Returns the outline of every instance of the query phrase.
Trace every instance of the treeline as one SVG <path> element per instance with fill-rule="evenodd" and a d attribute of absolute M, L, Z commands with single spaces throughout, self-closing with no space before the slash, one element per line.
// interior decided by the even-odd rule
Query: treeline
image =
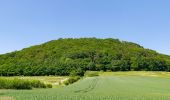
<path fill-rule="evenodd" d="M 139 45 L 134 43 L 123 41 L 116 39 L 107 39 L 85 38 L 81 38 L 79 39 L 60 39 L 51 41 L 44 44 L 35 46 L 18 51 L 2 55 L 0 55 L 0 75 L 5 76 L 11 76 L 22 75 L 29 76 L 52 75 L 77 75 L 81 76 L 85 74 L 83 73 L 88 70 L 95 71 L 141 71 L 139 70 L 146 71 L 170 71 L 170 56 L 160 54 L 152 50 L 146 49 Z"/>

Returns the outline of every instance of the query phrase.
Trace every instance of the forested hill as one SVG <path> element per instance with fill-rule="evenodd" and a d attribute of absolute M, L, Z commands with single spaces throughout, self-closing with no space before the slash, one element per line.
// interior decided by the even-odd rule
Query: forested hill
<path fill-rule="evenodd" d="M 34 46 L 18 51 L 6 54 L 0 55 L 0 75 L 6 76 L 21 75 L 78 75 L 83 75 L 86 70 L 103 71 L 126 71 L 134 70 L 157 71 L 170 71 L 170 56 L 160 54 L 152 50 L 146 49 L 139 45 L 134 43 L 124 41 L 120 41 L 117 39 L 105 39 L 87 38 L 73 39 L 69 39 L 61 39 L 50 41 L 46 43 L 40 45 Z"/>

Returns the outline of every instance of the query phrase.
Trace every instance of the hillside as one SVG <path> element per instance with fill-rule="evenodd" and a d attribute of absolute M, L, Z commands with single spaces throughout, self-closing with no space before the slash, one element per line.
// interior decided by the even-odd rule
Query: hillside
<path fill-rule="evenodd" d="M 20 51 L 16 51 L 11 53 L 0 55 L 0 75 L 6 76 L 23 75 L 29 76 L 30 75 L 83 75 L 86 70 L 99 71 L 127 71 L 134 70 L 139 71 L 137 70 L 152 71 L 169 71 L 170 65 L 170 56 L 160 54 L 152 50 L 146 49 L 139 45 L 134 43 L 124 41 L 120 41 L 117 39 L 105 39 L 87 38 L 73 39 L 61 39 L 50 41 L 46 43 L 39 45 L 26 48 Z"/>

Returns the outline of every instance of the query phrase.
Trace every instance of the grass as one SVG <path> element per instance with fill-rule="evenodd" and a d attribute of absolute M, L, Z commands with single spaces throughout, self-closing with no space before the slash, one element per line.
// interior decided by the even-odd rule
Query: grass
<path fill-rule="evenodd" d="M 0 89 L 25 89 L 40 88 L 52 88 L 52 85 L 50 84 L 45 84 L 45 83 L 38 80 L 28 80 L 24 79 L 12 78 L 0 78 Z"/>
<path fill-rule="evenodd" d="M 62 84 L 63 82 L 64 81 L 68 79 L 68 77 L 64 76 L 60 77 L 62 76 L 15 76 L 11 77 L 0 77 L 0 78 L 13 79 L 17 78 L 18 79 L 32 80 L 38 80 L 45 83 L 46 84 L 52 84 L 54 86 Z"/>
<path fill-rule="evenodd" d="M 158 72 L 154 71 L 153 72 L 151 71 L 127 71 L 123 72 L 103 72 L 105 73 L 100 72 L 100 75 L 103 76 L 139 76 L 154 77 L 159 77 L 166 78 L 170 78 L 170 72 L 166 72 L 156 71 Z"/>
<path fill-rule="evenodd" d="M 101 72 L 95 71 L 87 71 L 85 74 L 86 77 L 92 77 L 99 76 L 99 73 Z"/>
<path fill-rule="evenodd" d="M 170 73 L 168 72 L 104 72 L 99 74 L 99 76 L 91 77 L 87 77 L 71 85 L 65 86 L 66 87 L 61 87 L 49 89 L 43 89 L 23 90 L 0 90 L 0 97 L 7 97 L 13 100 L 170 100 Z"/>

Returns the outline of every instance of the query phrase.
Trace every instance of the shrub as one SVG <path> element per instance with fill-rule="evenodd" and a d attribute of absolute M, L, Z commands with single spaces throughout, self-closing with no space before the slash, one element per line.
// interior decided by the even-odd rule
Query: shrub
<path fill-rule="evenodd" d="M 52 88 L 52 85 L 51 84 L 47 84 L 46 87 L 48 88 Z"/>
<path fill-rule="evenodd" d="M 8 80 L 7 80 L 0 78 L 0 89 L 4 89 L 2 88 L 7 87 L 5 86 L 9 83 Z"/>
<path fill-rule="evenodd" d="M 32 87 L 35 88 L 46 88 L 46 85 L 38 80 L 33 80 L 31 81 L 30 82 Z"/>
<path fill-rule="evenodd" d="M 73 70 L 70 72 L 70 76 L 84 76 L 84 72 L 86 71 L 84 71 L 80 68 L 76 69 L 78 70 Z"/>
<path fill-rule="evenodd" d="M 41 82 L 38 80 L 32 80 L 18 79 L 16 78 L 12 79 L 0 78 L 0 89 L 25 89 L 40 88 L 52 88 L 52 85 L 51 84 L 47 84 L 47 85 L 42 82 Z"/>
<path fill-rule="evenodd" d="M 80 78 L 79 76 L 74 76 L 76 77 L 71 77 L 66 81 L 63 83 L 66 85 L 73 84 L 73 83 L 78 81 Z"/>
<path fill-rule="evenodd" d="M 14 89 L 31 89 L 32 87 L 30 81 L 26 80 L 23 80 L 15 78 L 16 79 L 11 80 L 12 84 L 11 85 L 13 86 L 10 86 Z"/>

